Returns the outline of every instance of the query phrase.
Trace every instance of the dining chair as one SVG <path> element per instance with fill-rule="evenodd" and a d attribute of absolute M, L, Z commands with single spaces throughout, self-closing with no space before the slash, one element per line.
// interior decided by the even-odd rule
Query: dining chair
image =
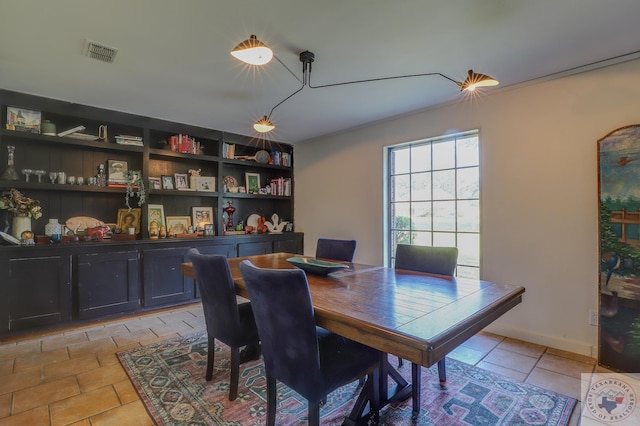
<path fill-rule="evenodd" d="M 435 274 L 453 277 L 457 263 L 458 253 L 457 247 L 439 247 L 399 244 L 396 247 L 395 260 L 395 269 L 400 269 Z M 420 377 L 421 373 L 421 365 L 412 363 L 412 383 L 414 383 L 413 390 L 414 415 L 419 412 L 419 395 L 416 388 L 419 388 Z M 444 356 L 438 363 L 438 370 L 440 387 L 444 389 L 446 386 L 446 362 Z M 403 365 L 402 358 L 399 357 L 398 367 Z"/>
<path fill-rule="evenodd" d="M 247 260 L 240 262 L 240 270 L 253 306 L 259 335 L 261 340 L 267 385 L 267 426 L 275 425 L 276 405 L 276 381 L 281 382 L 308 400 L 309 425 L 320 425 L 319 414 L 320 403 L 329 393 L 367 374 L 367 380 L 354 408 L 362 411 L 369 403 L 369 413 L 377 422 L 380 402 L 379 371 L 381 356 L 379 351 L 316 326 L 308 282 L 304 271 L 297 269 L 265 269 L 257 267 Z"/>
<path fill-rule="evenodd" d="M 259 355 L 259 337 L 251 304 L 247 303 L 238 304 L 235 289 L 226 256 L 210 254 L 200 254 L 197 249 L 193 248 L 188 251 L 188 257 L 192 263 L 196 281 L 202 301 L 208 339 L 208 349 L 206 376 L 207 381 L 212 380 L 215 351 L 215 339 L 219 340 L 231 348 L 231 366 L 229 400 L 235 400 L 238 392 L 239 368 L 241 361 L 240 347 L 246 346 L 247 359 L 257 359 Z"/>
<path fill-rule="evenodd" d="M 321 238 L 317 240 L 316 253 L 315 257 L 322 258 L 343 261 L 352 262 L 356 248 L 356 240 L 344 240 Z"/>

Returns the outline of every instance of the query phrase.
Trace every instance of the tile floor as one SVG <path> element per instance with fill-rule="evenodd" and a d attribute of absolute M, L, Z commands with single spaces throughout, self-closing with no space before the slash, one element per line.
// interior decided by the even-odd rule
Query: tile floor
<path fill-rule="evenodd" d="M 194 304 L 183 307 L 163 310 L 148 314 L 35 335 L 23 336 L 0 342 L 0 426 L 17 425 L 72 425 L 76 426 L 115 425 L 149 425 L 153 424 L 117 358 L 116 353 L 133 347 L 142 346 L 182 335 L 188 335 L 205 329 L 201 305 Z M 600 370 L 594 359 L 488 333 L 482 332 L 451 353 L 451 357 L 487 370 L 558 392 L 580 400 L 581 385 L 580 374 Z M 578 408 L 574 413 L 571 424 L 578 425 Z"/>

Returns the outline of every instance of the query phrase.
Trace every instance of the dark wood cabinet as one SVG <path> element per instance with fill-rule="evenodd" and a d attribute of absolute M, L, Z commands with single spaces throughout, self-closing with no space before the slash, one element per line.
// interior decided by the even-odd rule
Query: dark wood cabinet
<path fill-rule="evenodd" d="M 177 248 L 149 249 L 143 251 L 143 287 L 144 291 L 143 296 L 143 303 L 145 307 L 160 306 L 185 301 L 194 298 L 194 283 L 192 279 L 186 277 L 181 273 L 180 264 L 185 262 L 185 258 L 188 248 L 181 247 Z"/>
<path fill-rule="evenodd" d="M 78 319 L 95 318 L 113 314 L 131 312 L 141 307 L 141 291 L 139 251 L 135 250 L 114 252 L 81 254 L 77 256 Z"/>
<path fill-rule="evenodd" d="M 244 242 L 238 244 L 238 257 L 257 255 L 273 253 L 273 247 L 272 242 L 268 241 L 262 242 Z"/>
<path fill-rule="evenodd" d="M 52 253 L 43 253 L 38 256 L 18 256 L 11 258 L 4 258 L 0 264 L 2 268 L 1 292 L 3 308 L 0 312 L 0 331 L 11 332 L 59 324 L 71 320 L 72 311 L 71 306 L 72 291 L 71 286 L 71 271 L 72 265 L 71 256 Z"/>

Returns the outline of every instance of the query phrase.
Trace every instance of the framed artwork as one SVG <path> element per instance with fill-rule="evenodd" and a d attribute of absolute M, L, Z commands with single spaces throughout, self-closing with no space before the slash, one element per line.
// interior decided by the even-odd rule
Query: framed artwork
<path fill-rule="evenodd" d="M 163 205 L 159 204 L 147 204 L 147 230 L 152 221 L 157 221 L 158 227 L 162 226 L 166 226 L 164 211 Z"/>
<path fill-rule="evenodd" d="M 256 173 L 245 173 L 245 185 L 247 189 L 247 193 L 253 194 L 257 194 L 259 192 L 260 184 L 260 175 Z"/>
<path fill-rule="evenodd" d="M 150 189 L 162 189 L 162 185 L 161 178 L 159 177 L 149 177 L 149 185 Z"/>
<path fill-rule="evenodd" d="M 207 237 L 211 236 L 215 236 L 215 232 L 214 225 L 210 223 L 204 225 L 204 233 L 203 235 Z"/>
<path fill-rule="evenodd" d="M 34 111 L 21 108 L 7 106 L 6 129 L 9 130 L 23 131 L 33 133 L 40 133 L 41 125 L 41 111 Z"/>
<path fill-rule="evenodd" d="M 179 190 L 182 190 L 189 189 L 188 180 L 188 174 L 176 173 L 174 174 L 175 180 L 175 188 Z"/>
<path fill-rule="evenodd" d="M 172 190 L 175 189 L 174 185 L 173 176 L 167 175 L 163 175 L 161 181 L 162 185 L 162 189 L 168 190 Z"/>
<path fill-rule="evenodd" d="M 129 233 L 128 229 L 134 227 L 136 236 L 140 233 L 140 228 L 141 208 L 133 208 L 130 210 L 125 208 L 123 209 L 118 209 L 117 221 L 117 225 L 120 230 L 124 233 Z"/>
<path fill-rule="evenodd" d="M 188 232 L 188 230 L 191 226 L 191 217 L 187 216 L 167 216 L 166 219 L 167 224 L 166 227 L 169 234 L 173 233 L 174 234 L 183 234 Z"/>
<path fill-rule="evenodd" d="M 614 130 L 598 141 L 599 215 L 599 319 L 598 359 L 599 364 L 615 370 L 626 372 L 635 372 L 640 364 L 640 180 L 640 125 L 631 125 Z"/>
<path fill-rule="evenodd" d="M 198 191 L 212 192 L 216 191 L 215 177 L 211 176 L 192 176 L 191 179 L 192 188 Z"/>
<path fill-rule="evenodd" d="M 204 228 L 204 224 L 213 224 L 213 207 L 192 207 L 192 222 L 194 227 Z"/>
<path fill-rule="evenodd" d="M 120 160 L 107 160 L 107 165 L 108 183 L 122 184 L 126 184 L 126 174 L 128 170 L 128 165 L 126 161 Z"/>

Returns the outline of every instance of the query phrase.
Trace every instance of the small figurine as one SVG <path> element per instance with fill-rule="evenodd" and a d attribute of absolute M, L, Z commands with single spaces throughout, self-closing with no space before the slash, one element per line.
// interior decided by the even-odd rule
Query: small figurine
<path fill-rule="evenodd" d="M 167 237 L 167 231 L 165 226 L 163 224 L 159 229 L 159 238 L 163 239 Z"/>
<path fill-rule="evenodd" d="M 155 221 L 151 221 L 151 222 L 149 226 L 149 238 L 154 240 L 159 238 L 159 232 L 158 223 Z"/>

